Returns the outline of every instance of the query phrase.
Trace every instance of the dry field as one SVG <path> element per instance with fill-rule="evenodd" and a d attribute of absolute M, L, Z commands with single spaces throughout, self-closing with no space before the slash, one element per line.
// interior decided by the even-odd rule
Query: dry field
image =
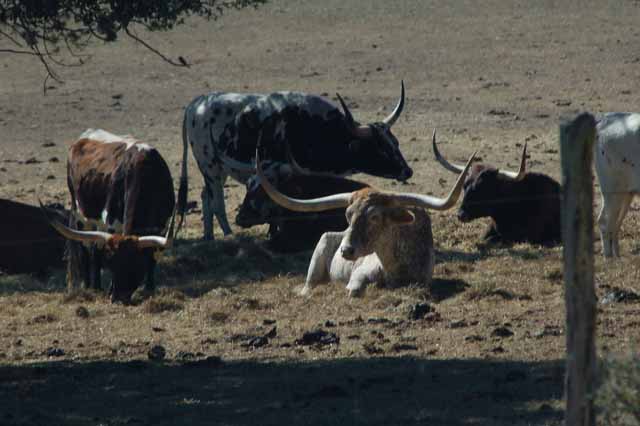
<path fill-rule="evenodd" d="M 62 270 L 39 276 L 0 276 L 0 425 L 211 425 L 297 424 L 561 425 L 565 324 L 560 249 L 524 245 L 490 248 L 478 243 L 486 222 L 458 223 L 453 212 L 432 214 L 437 256 L 434 283 L 428 288 L 368 288 L 363 297 L 350 300 L 341 284 L 319 286 L 309 298 L 297 296 L 311 252 L 282 257 L 263 250 L 265 227 L 203 243 L 199 212 L 192 213 L 180 244 L 165 255 L 158 272 L 159 291 L 153 296 L 138 295 L 136 306 L 111 305 L 102 294 L 65 294 Z M 46 201 L 68 202 L 65 180 L 66 144 L 87 127 L 101 127 L 117 133 L 130 133 L 159 148 L 170 164 L 177 187 L 181 149 L 180 128 L 183 107 L 196 95 L 213 90 L 266 92 L 286 89 L 347 96 L 359 121 L 371 121 L 386 115 L 398 97 L 400 78 L 407 84 L 407 105 L 394 130 L 415 174 L 406 186 L 367 176 L 357 177 L 382 188 L 443 195 L 454 177 L 435 163 L 429 145 L 432 128 L 438 127 L 443 153 L 460 162 L 477 148 L 484 161 L 515 169 L 521 144 L 529 142 L 530 168 L 559 178 L 558 122 L 581 111 L 637 111 L 640 98 L 640 9 L 635 1 L 490 1 L 275 0 L 261 9 L 230 14 L 215 24 L 193 21 L 171 33 L 144 34 L 156 47 L 174 57 L 181 55 L 194 64 L 190 69 L 174 68 L 130 41 L 93 48 L 93 59 L 83 67 L 60 70 L 66 81 L 42 94 L 43 70 L 38 62 L 26 57 L 0 56 L 0 197 L 35 203 L 38 195 Z M 622 229 L 623 258 L 604 264 L 597 241 L 597 291 L 599 299 L 616 287 L 639 292 L 638 204 L 633 205 Z M 598 351 L 624 354 L 637 349 L 639 303 L 598 304 Z M 227 182 L 227 210 L 231 220 L 245 192 L 239 183 Z M 191 158 L 190 200 L 198 200 L 203 183 Z M 149 352 L 158 344 L 167 351 L 164 361 L 149 361 Z M 416 320 L 416 306 L 430 311 Z M 321 329 L 326 335 L 304 335 Z"/>

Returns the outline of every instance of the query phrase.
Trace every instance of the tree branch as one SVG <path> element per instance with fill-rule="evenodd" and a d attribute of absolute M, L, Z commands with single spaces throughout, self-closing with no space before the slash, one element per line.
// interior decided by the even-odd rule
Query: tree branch
<path fill-rule="evenodd" d="M 127 35 L 161 58 L 168 63 L 174 66 L 181 67 L 187 67 L 191 66 L 186 62 L 179 61 L 181 62 L 176 62 L 171 59 L 156 49 L 136 35 L 131 32 L 128 27 L 124 27 L 124 30 Z"/>

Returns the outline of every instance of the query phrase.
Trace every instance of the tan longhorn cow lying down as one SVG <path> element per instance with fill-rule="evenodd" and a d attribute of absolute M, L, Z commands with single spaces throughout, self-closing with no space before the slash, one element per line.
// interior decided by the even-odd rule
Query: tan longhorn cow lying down
<path fill-rule="evenodd" d="M 467 163 L 448 196 L 444 199 L 413 193 L 384 192 L 370 188 L 308 200 L 294 199 L 279 192 L 267 179 L 262 170 L 257 154 L 256 158 L 258 178 L 265 191 L 275 202 L 288 209 L 296 211 L 315 212 L 346 207 L 347 229 L 342 232 L 328 232 L 322 235 L 312 255 L 302 295 L 307 295 L 316 284 L 331 281 L 346 282 L 350 297 L 356 295 L 370 283 L 376 283 L 391 287 L 413 283 L 429 284 L 432 278 L 434 263 L 434 251 L 430 217 L 425 209 L 444 210 L 451 209 L 459 198 L 466 175 L 475 156 L 475 152 Z"/>

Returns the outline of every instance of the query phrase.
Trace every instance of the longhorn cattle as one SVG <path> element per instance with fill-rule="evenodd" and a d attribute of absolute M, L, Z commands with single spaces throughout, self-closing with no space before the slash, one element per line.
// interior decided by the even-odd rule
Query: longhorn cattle
<path fill-rule="evenodd" d="M 267 194 L 254 176 L 248 180 L 246 194 L 235 220 L 237 225 L 246 228 L 262 224 L 269 224 L 269 247 L 276 251 L 283 252 L 304 250 L 312 248 L 324 232 L 341 231 L 347 228 L 348 224 L 345 217 L 345 209 L 341 208 L 322 212 L 309 213 L 289 210 L 275 203 Z M 278 190 L 288 196 L 296 198 L 315 198 L 333 194 L 337 192 L 353 192 L 369 186 L 366 184 L 345 178 L 316 175 L 306 175 L 290 174 L 280 176 L 280 180 L 277 186 Z"/>
<path fill-rule="evenodd" d="M 263 173 L 258 159 L 257 173 L 264 191 L 276 202 L 287 209 L 308 212 L 315 212 L 346 207 L 346 218 L 349 225 L 344 232 L 328 232 L 322 235 L 313 253 L 302 294 L 308 294 L 316 283 L 331 281 L 346 282 L 349 295 L 356 295 L 369 283 L 375 282 L 389 286 L 405 285 L 411 283 L 430 284 L 432 276 L 434 263 L 434 251 L 430 217 L 425 209 L 444 210 L 450 209 L 459 198 L 464 178 L 475 154 L 470 159 L 447 198 L 443 199 L 419 194 L 390 192 L 384 192 L 371 188 L 365 188 L 357 191 L 341 193 L 309 200 L 291 198 L 281 193 L 273 187 Z"/>
<path fill-rule="evenodd" d="M 281 164 L 285 163 L 289 150 L 306 170 L 328 172 L 342 176 L 360 172 L 393 179 L 406 180 L 412 176 L 412 171 L 401 154 L 397 140 L 390 129 L 399 117 L 404 106 L 404 85 L 402 85 L 401 96 L 394 110 L 383 121 L 365 125 L 357 124 L 343 99 L 338 95 L 344 113 L 323 97 L 297 92 L 278 92 L 266 95 L 262 94 L 213 93 L 195 98 L 186 108 L 183 123 L 183 163 L 179 194 L 179 201 L 182 224 L 188 186 L 187 163 L 187 151 L 190 144 L 205 184 L 201 195 L 205 239 L 213 239 L 213 216 L 215 215 L 225 235 L 232 233 L 225 212 L 223 185 L 228 175 L 242 183 L 255 173 L 254 156 L 259 135 L 265 148 L 265 159 Z"/>
<path fill-rule="evenodd" d="M 38 207 L 9 200 L 0 199 L 0 245 L 0 270 L 7 273 L 17 273 L 40 272 L 49 267 L 57 267 L 63 264 L 65 241 L 58 233 L 49 226 Z M 67 212 L 61 209 L 51 209 L 62 220 L 67 220 Z"/>
<path fill-rule="evenodd" d="M 128 136 L 117 136 L 103 130 L 87 129 L 69 149 L 67 167 L 67 180 L 71 198 L 72 218 L 68 227 L 55 220 L 50 223 L 69 241 L 68 284 L 72 286 L 82 282 L 88 287 L 101 288 L 100 279 L 103 256 L 106 266 L 112 271 L 111 300 L 128 303 L 133 292 L 146 276 L 146 288 L 150 290 L 154 287 L 155 252 L 171 245 L 173 234 L 173 218 L 166 236 L 162 236 L 175 205 L 172 177 L 166 163 L 157 150 Z"/>
<path fill-rule="evenodd" d="M 620 257 L 619 240 L 619 231 L 623 220 L 635 195 L 640 193 L 640 114 L 636 113 L 615 112 L 604 114 L 598 118 L 596 126 L 597 139 L 594 145 L 594 161 L 602 198 L 602 206 L 598 218 L 604 257 Z"/>
<path fill-rule="evenodd" d="M 503 242 L 507 243 L 526 242 L 537 244 L 552 245 L 561 242 L 560 206 L 560 184 L 545 174 L 526 172 L 526 143 L 522 152 L 519 172 L 514 172 L 501 170 L 487 164 L 479 163 L 473 165 L 464 183 L 464 192 L 463 199 L 458 211 L 458 220 L 465 222 L 484 217 L 491 217 L 491 222 L 483 237 L 485 242 Z M 436 142 L 436 132 L 434 131 L 432 141 L 433 150 L 437 161 L 449 171 L 460 173 L 465 167 L 448 162 L 439 152 Z"/>

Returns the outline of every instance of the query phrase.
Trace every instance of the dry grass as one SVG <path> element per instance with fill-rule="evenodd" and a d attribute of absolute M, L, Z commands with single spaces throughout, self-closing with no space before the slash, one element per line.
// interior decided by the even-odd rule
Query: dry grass
<path fill-rule="evenodd" d="M 65 293 L 64 271 L 51 271 L 41 276 L 0 276 L 0 365 L 0 417 L 1 424 L 169 424 L 177 419 L 190 424 L 211 424 L 213 411 L 218 424 L 309 424 L 558 425 L 562 423 L 562 383 L 565 342 L 561 247 L 488 246 L 479 242 L 487 221 L 460 224 L 452 212 L 432 213 L 437 262 L 430 287 L 368 288 L 361 299 L 349 299 L 342 284 L 319 285 L 310 297 L 299 297 L 310 253 L 281 256 L 264 251 L 265 226 L 223 237 L 216 226 L 216 242 L 203 242 L 200 214 L 190 215 L 181 241 L 159 262 L 156 295 L 141 295 L 134 306 L 111 305 L 103 294 Z M 258 11 L 234 14 L 214 25 L 191 23 L 170 36 L 143 34 L 171 57 L 183 56 L 195 65 L 187 69 L 168 68 L 134 43 L 96 47 L 94 59 L 84 67 L 63 69 L 67 82 L 42 97 L 42 69 L 28 57 L 8 57 L 0 77 L 0 196 L 35 203 L 36 197 L 68 203 L 64 162 L 23 165 L 23 158 L 65 158 L 67 141 L 91 125 L 122 133 L 132 133 L 160 149 L 177 182 L 182 149 L 179 130 L 183 109 L 192 97 L 211 90 L 271 91 L 298 90 L 331 95 L 336 91 L 349 98 L 355 117 L 363 123 L 383 119 L 395 101 L 401 77 L 407 86 L 407 108 L 393 130 L 415 174 L 406 185 L 362 175 L 355 177 L 383 189 L 445 195 L 454 177 L 435 163 L 429 145 L 432 127 L 437 127 L 443 151 L 451 159 L 460 163 L 476 148 L 487 163 L 515 168 L 520 144 L 529 140 L 529 169 L 559 177 L 558 120 L 577 111 L 634 111 L 640 103 L 636 82 L 640 75 L 633 52 L 640 39 L 635 2 L 591 2 L 581 9 L 571 2 L 512 2 L 492 0 L 482 9 L 469 2 L 277 0 Z M 596 276 L 598 300 L 615 287 L 640 291 L 638 203 L 633 204 L 621 231 L 623 258 L 605 263 L 596 242 Z M 640 306 L 635 302 L 598 305 L 597 343 L 599 351 L 626 352 L 638 349 Z M 340 344 L 300 346 L 295 343 L 306 332 L 319 328 L 340 336 Z M 228 179 L 225 190 L 230 221 L 245 192 L 243 186 Z M 198 200 L 203 185 L 194 161 L 190 158 L 190 200 Z M 166 362 L 149 365 L 147 353 L 155 344 L 166 348 Z M 421 320 L 410 320 L 411 307 L 426 303 L 434 309 Z M 116 108 L 112 95 L 121 95 Z M 262 341 L 276 327 L 275 336 Z M 200 363 L 185 363 L 191 356 Z"/>

